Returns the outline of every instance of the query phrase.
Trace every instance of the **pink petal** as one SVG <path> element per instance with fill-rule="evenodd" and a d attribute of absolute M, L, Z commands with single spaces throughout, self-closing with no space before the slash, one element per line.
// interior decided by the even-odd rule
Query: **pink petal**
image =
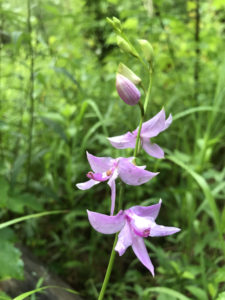
<path fill-rule="evenodd" d="M 143 142 L 142 146 L 145 151 L 151 156 L 155 157 L 156 158 L 164 158 L 164 151 L 156 144 L 152 144 L 149 140 L 145 139 L 142 139 Z"/>
<path fill-rule="evenodd" d="M 88 216 L 89 221 L 93 228 L 97 231 L 104 234 L 112 234 L 117 232 L 121 230 L 123 227 L 125 223 L 125 219 L 124 214 L 122 210 L 116 215 L 114 216 L 110 216 L 94 212 L 87 210 Z"/>
<path fill-rule="evenodd" d="M 117 243 L 115 249 L 119 254 L 119 256 L 122 256 L 126 250 L 132 243 L 132 238 L 129 225 L 127 221 L 125 224 L 125 225 L 119 234 Z"/>
<path fill-rule="evenodd" d="M 119 136 L 108 138 L 108 139 L 112 145 L 114 147 L 118 149 L 135 148 L 136 139 L 136 135 L 130 132 L 127 132 L 126 134 Z"/>
<path fill-rule="evenodd" d="M 122 180 L 124 182 L 129 185 L 140 185 L 147 182 L 148 181 L 158 174 L 159 173 L 153 173 L 145 170 L 136 166 L 127 158 L 120 158 L 118 165 L 118 170 L 119 176 Z"/>
<path fill-rule="evenodd" d="M 109 179 L 108 184 L 110 186 L 111 190 L 111 207 L 110 214 L 113 215 L 115 207 L 116 190 L 116 186 L 115 181 L 118 176 L 118 174 L 117 170 L 115 170 L 111 178 Z"/>
<path fill-rule="evenodd" d="M 175 227 L 169 227 L 155 224 L 155 226 L 151 228 L 150 235 L 148 235 L 152 237 L 159 236 L 166 236 L 171 235 L 180 231 L 180 229 Z"/>
<path fill-rule="evenodd" d="M 166 129 L 165 112 L 163 108 L 158 114 L 148 121 L 142 124 L 141 137 L 149 138 L 157 136 L 158 134 Z"/>
<path fill-rule="evenodd" d="M 166 129 L 171 125 L 172 121 L 172 116 L 171 113 L 165 123 L 165 129 Z"/>
<path fill-rule="evenodd" d="M 137 215 L 141 217 L 149 217 L 153 219 L 154 220 L 156 219 L 159 213 L 161 206 L 162 201 L 161 198 L 157 204 L 145 207 L 143 206 L 135 206 L 131 208 L 130 209 Z"/>
<path fill-rule="evenodd" d="M 92 180 L 89 180 L 83 183 L 80 183 L 76 184 L 77 187 L 82 190 L 86 190 L 91 188 L 93 186 L 100 183 L 101 182 L 96 181 L 91 179 Z"/>
<path fill-rule="evenodd" d="M 134 234 L 132 234 L 132 238 L 133 242 L 132 244 L 132 248 L 135 254 L 140 261 L 152 274 L 154 277 L 154 267 L 151 261 L 147 251 L 146 247 L 144 243 L 144 239 L 143 238 L 138 236 Z"/>
<path fill-rule="evenodd" d="M 110 157 L 97 157 L 87 152 L 87 157 L 90 165 L 93 171 L 97 173 L 101 173 L 105 172 L 111 168 L 113 164 L 114 161 L 115 160 Z"/>

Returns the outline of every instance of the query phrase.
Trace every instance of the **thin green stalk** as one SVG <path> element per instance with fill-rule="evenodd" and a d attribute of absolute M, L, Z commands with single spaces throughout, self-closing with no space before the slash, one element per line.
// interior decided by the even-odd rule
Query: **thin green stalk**
<path fill-rule="evenodd" d="M 149 84 L 146 97 L 145 99 L 144 108 L 144 112 L 145 114 L 150 100 L 152 85 L 152 72 L 153 74 L 152 66 L 150 66 L 149 75 L 150 79 L 149 77 Z"/>
<path fill-rule="evenodd" d="M 34 89 L 34 50 L 32 44 L 32 34 L 31 13 L 31 0 L 27 0 L 27 23 L 29 35 L 29 41 L 30 61 L 30 76 L 29 89 L 30 107 L 30 111 L 29 109 L 30 115 L 29 129 L 28 136 L 28 152 L 27 169 L 27 173 L 26 184 L 29 188 L 30 178 L 31 161 L 32 149 L 33 132 L 34 120 L 34 97 L 33 93 Z"/>
<path fill-rule="evenodd" d="M 110 258 L 106 272 L 105 276 L 100 293 L 98 299 L 98 300 L 102 300 L 104 296 L 107 285 L 111 274 L 115 258 L 116 251 L 114 250 L 118 239 L 118 233 L 116 233 L 116 234 L 113 245 L 111 253 Z M 120 182 L 119 203 L 118 206 L 118 211 L 121 209 L 122 205 L 122 200 L 123 188 L 123 184 L 124 183 Z"/>
<path fill-rule="evenodd" d="M 140 147 L 140 136 L 143 122 L 144 118 L 147 108 L 148 105 L 150 100 L 152 85 L 152 68 L 150 65 L 149 78 L 149 84 L 146 96 L 145 98 L 144 107 L 142 106 L 141 102 L 139 102 L 139 106 L 141 111 L 141 117 L 139 125 L 138 132 L 136 140 L 136 143 L 133 156 L 136 158 Z"/>

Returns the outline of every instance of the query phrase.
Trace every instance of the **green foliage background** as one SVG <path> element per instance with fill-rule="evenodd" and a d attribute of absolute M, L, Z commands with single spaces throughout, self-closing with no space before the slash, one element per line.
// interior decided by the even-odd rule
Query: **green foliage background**
<path fill-rule="evenodd" d="M 137 127 L 139 116 L 138 108 L 126 106 L 118 97 L 115 87 L 115 75 L 119 62 L 123 62 L 141 77 L 145 78 L 144 70 L 135 59 L 120 51 L 116 44 L 116 36 L 105 17 L 117 16 L 122 22 L 124 30 L 131 40 L 138 38 L 149 40 L 153 46 L 155 55 L 152 100 L 147 113 L 149 119 L 164 106 L 167 114 L 172 113 L 174 120 L 171 127 L 157 138 L 157 142 L 164 148 L 167 154 L 164 160 L 152 159 L 143 152 L 140 162 L 146 164 L 150 171 L 160 171 L 159 176 L 143 186 L 125 188 L 124 207 L 140 204 L 148 205 L 162 198 L 164 203 L 157 223 L 183 228 L 180 234 L 166 238 L 146 239 L 146 245 L 156 269 L 155 278 L 138 262 L 130 248 L 121 258 L 117 256 L 106 299 L 167 299 L 224 299 L 225 279 L 225 248 L 224 244 L 225 224 L 224 198 L 225 194 L 225 156 L 225 59 L 224 55 L 225 5 L 223 0 L 178 0 L 141 1 L 115 0 L 100 1 L 82 0 L 67 1 L 57 0 L 1 1 L 0 15 L 0 208 L 1 223 L 28 214 L 61 209 L 69 210 L 65 214 L 34 219 L 0 231 L 1 247 L 0 251 L 1 279 L 23 277 L 23 263 L 15 243 L 19 242 L 31 248 L 49 268 L 63 278 L 86 299 L 96 299 L 103 279 L 114 237 L 100 235 L 91 228 L 87 220 L 86 209 L 105 213 L 109 212 L 109 186 L 101 184 L 86 192 L 77 190 L 75 183 L 84 181 L 89 168 L 86 158 L 86 150 L 97 156 L 127 156 L 133 153 L 129 150 L 119 151 L 111 147 L 105 137 L 119 135 Z"/>

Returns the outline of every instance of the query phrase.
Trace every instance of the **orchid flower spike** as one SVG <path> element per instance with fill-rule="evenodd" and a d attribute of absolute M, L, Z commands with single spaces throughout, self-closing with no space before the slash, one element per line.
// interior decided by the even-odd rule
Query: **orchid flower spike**
<path fill-rule="evenodd" d="M 164 158 L 164 151 L 156 144 L 151 143 L 150 138 L 157 136 L 161 132 L 165 130 L 169 127 L 172 122 L 172 114 L 169 115 L 168 119 L 165 118 L 165 112 L 163 108 L 160 112 L 148 121 L 143 123 L 140 134 L 141 142 L 143 149 L 151 156 L 158 158 Z M 118 149 L 135 148 L 137 135 L 138 133 L 138 128 L 132 132 L 128 132 L 124 135 L 113 137 L 108 138 L 112 146 Z"/>
<path fill-rule="evenodd" d="M 155 219 L 157 218 L 161 205 L 161 199 L 158 204 L 152 205 L 147 207 L 141 206 L 135 206 L 123 211 L 121 210 L 117 215 L 113 216 L 108 216 L 100 213 L 92 212 L 87 210 L 89 221 L 93 228 L 97 231 L 104 234 L 113 234 L 119 231 L 118 240 L 115 249 L 119 254 L 120 256 L 123 255 L 128 247 L 131 246 L 135 254 L 140 261 L 152 274 L 154 277 L 154 267 L 151 261 L 146 248 L 143 237 L 149 237 L 164 236 L 171 235 L 175 233 L 180 231 L 180 229 L 175 227 L 169 227 L 155 224 Z"/>
<path fill-rule="evenodd" d="M 159 173 L 153 173 L 145 170 L 145 166 L 137 166 L 132 163 L 133 157 L 129 158 L 125 158 L 121 157 L 114 159 L 110 157 L 98 157 L 94 156 L 87 152 L 87 158 L 91 167 L 94 172 L 88 172 L 87 177 L 91 179 L 83 183 L 75 184 L 79 189 L 84 190 L 88 189 L 97 184 L 104 181 L 108 181 L 108 185 L 110 186 L 111 190 L 111 215 L 113 215 L 114 210 L 115 206 L 116 188 L 115 180 L 118 176 L 125 184 L 137 186 L 145 183 L 151 179 Z"/>

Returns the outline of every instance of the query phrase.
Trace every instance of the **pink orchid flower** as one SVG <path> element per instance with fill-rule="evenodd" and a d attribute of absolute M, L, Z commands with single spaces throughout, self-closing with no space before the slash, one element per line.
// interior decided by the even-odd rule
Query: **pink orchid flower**
<path fill-rule="evenodd" d="M 135 206 L 123 211 L 122 209 L 117 215 L 113 216 L 108 216 L 100 213 L 92 212 L 87 210 L 89 221 L 93 228 L 97 231 L 104 234 L 113 234 L 119 231 L 118 240 L 115 249 L 119 254 L 120 256 L 123 255 L 127 248 L 131 246 L 135 254 L 140 261 L 152 274 L 154 277 L 154 267 L 151 261 L 146 248 L 143 237 L 149 237 L 164 236 L 171 235 L 175 233 L 180 231 L 180 229 L 175 227 L 169 227 L 156 224 L 155 220 L 158 215 L 161 205 L 161 199 L 158 204 L 152 205 L 147 207 L 141 206 Z"/>
<path fill-rule="evenodd" d="M 91 167 L 94 172 L 88 172 L 87 177 L 91 179 L 83 183 L 75 184 L 79 189 L 84 190 L 88 189 L 97 184 L 104 181 L 108 181 L 108 185 L 110 186 L 111 190 L 111 215 L 113 214 L 115 206 L 116 188 L 115 180 L 119 177 L 125 184 L 137 186 L 145 183 L 151 179 L 159 173 L 153 173 L 145 170 L 145 166 L 137 166 L 132 163 L 133 158 L 125 158 L 121 157 L 114 159 L 110 157 L 98 157 L 94 156 L 87 152 L 87 156 L 89 163 Z"/>
<path fill-rule="evenodd" d="M 158 158 L 163 158 L 164 156 L 164 152 L 157 144 L 151 143 L 150 138 L 152 138 L 156 136 L 161 132 L 165 130 L 169 127 L 172 122 L 172 115 L 170 114 L 167 120 L 165 117 L 165 112 L 163 108 L 160 112 L 148 121 L 143 123 L 140 136 L 143 149 L 151 156 Z M 113 147 L 117 148 L 118 149 L 135 148 L 136 140 L 138 132 L 138 128 L 132 132 L 127 132 L 126 134 L 119 136 L 108 138 Z"/>

